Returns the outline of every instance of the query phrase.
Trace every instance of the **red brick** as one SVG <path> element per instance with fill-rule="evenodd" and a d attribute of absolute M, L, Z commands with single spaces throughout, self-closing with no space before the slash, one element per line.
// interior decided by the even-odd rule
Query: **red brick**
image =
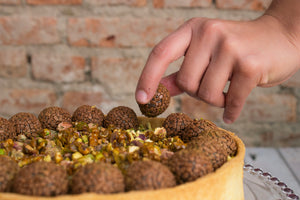
<path fill-rule="evenodd" d="M 212 5 L 212 0 L 184 0 L 186 1 L 178 0 L 153 0 L 153 6 L 156 8 L 180 7 L 208 7 Z"/>
<path fill-rule="evenodd" d="M 293 75 L 293 76 L 283 83 L 282 84 L 283 86 L 290 87 L 300 88 L 300 71 L 299 71 L 297 72 Z"/>
<path fill-rule="evenodd" d="M 77 18 L 73 18 L 69 20 L 68 27 L 68 40 L 70 44 L 74 46 L 107 47 L 123 47 L 142 46 L 140 47 L 149 46 L 153 46 L 169 33 L 178 27 L 183 21 L 174 19 L 166 18 L 145 18 L 141 19 L 135 18 L 87 18 L 81 19 Z"/>
<path fill-rule="evenodd" d="M 27 73 L 27 66 L 26 53 L 24 49 L 18 48 L 12 48 L 8 49 L 1 49 L 0 52 L 0 76 L 9 78 L 12 77 L 16 78 L 21 77 L 25 77 Z"/>
<path fill-rule="evenodd" d="M 48 106 L 53 105 L 56 103 L 57 98 L 55 92 L 51 90 L 47 89 L 14 89 L 2 88 L 1 90 L 0 103 L 0 107 L 1 115 L 7 116 L 11 116 L 19 112 L 30 112 L 35 114 L 38 115 L 41 110 Z"/>
<path fill-rule="evenodd" d="M 82 0 L 26 0 L 27 3 L 33 5 L 78 5 L 82 4 Z"/>
<path fill-rule="evenodd" d="M 9 5 L 20 5 L 21 4 L 21 0 L 0 0 L 0 4 Z"/>
<path fill-rule="evenodd" d="M 42 80 L 50 81 L 59 83 L 64 82 L 79 82 L 84 81 L 85 77 L 85 59 L 80 56 L 60 54 L 38 53 L 33 53 L 32 58 L 32 72 L 35 79 Z"/>
<path fill-rule="evenodd" d="M 125 5 L 141 7 L 146 5 L 147 4 L 147 0 L 86 0 L 85 2 L 89 4 L 96 5 Z"/>
<path fill-rule="evenodd" d="M 264 10 L 270 5 L 271 1 L 272 0 L 216 0 L 216 7 L 222 9 L 238 9 L 255 10 L 260 11 Z"/>
<path fill-rule="evenodd" d="M 276 141 L 277 143 L 275 145 L 283 147 L 299 147 L 300 141 L 300 133 L 298 132 L 280 132 L 277 140 Z M 273 144 L 274 146 L 274 143 Z"/>
<path fill-rule="evenodd" d="M 87 105 L 96 106 L 101 109 L 101 102 L 102 104 L 104 100 L 105 101 L 102 93 L 100 92 L 94 92 L 74 91 L 67 91 L 63 96 L 62 107 L 66 109 L 71 113 L 73 113 L 76 109 L 77 108 L 82 105 Z"/>
<path fill-rule="evenodd" d="M 190 117 L 199 119 L 204 118 L 202 119 L 207 119 L 213 121 L 221 121 L 222 119 L 223 113 L 223 109 L 221 108 L 215 107 L 205 103 L 205 102 L 198 100 L 187 95 L 182 95 L 181 100 L 181 111 L 184 113 L 188 114 Z"/>
<path fill-rule="evenodd" d="M 0 29 L 2 30 L 0 36 L 0 44 L 9 45 L 14 45 L 35 44 L 51 44 L 59 42 L 59 37 L 57 31 L 57 22 L 56 18 L 48 17 L 38 17 L 16 16 L 5 16 L 0 18 Z"/>
<path fill-rule="evenodd" d="M 254 122 L 258 122 L 262 123 L 267 122 L 295 122 L 297 117 L 297 100 L 295 96 L 288 94 L 273 94 L 253 93 L 247 100 L 245 104 L 244 108 L 241 114 L 240 119 L 245 121 L 245 120 Z"/>
<path fill-rule="evenodd" d="M 143 59 L 133 58 L 113 57 L 109 58 L 101 57 L 92 57 L 92 78 L 102 83 L 109 89 L 111 94 L 119 94 L 134 93 L 136 85 L 144 63 Z"/>

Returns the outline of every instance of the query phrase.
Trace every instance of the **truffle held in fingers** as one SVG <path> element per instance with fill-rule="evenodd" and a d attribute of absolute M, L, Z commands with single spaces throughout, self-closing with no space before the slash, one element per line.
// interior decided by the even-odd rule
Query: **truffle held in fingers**
<path fill-rule="evenodd" d="M 147 116 L 148 117 L 155 117 L 163 113 L 168 107 L 170 103 L 170 96 L 169 92 L 165 86 L 161 84 L 159 84 L 155 94 L 151 100 L 146 104 L 140 104 L 138 103 L 140 109 L 143 115 Z"/>

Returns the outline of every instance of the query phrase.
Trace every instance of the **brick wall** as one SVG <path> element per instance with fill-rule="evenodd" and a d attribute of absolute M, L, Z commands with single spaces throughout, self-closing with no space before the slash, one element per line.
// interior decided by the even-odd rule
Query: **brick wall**
<path fill-rule="evenodd" d="M 246 20 L 253 19 L 261 15 L 271 0 L 122 0 L 0 0 L 0 115 L 8 118 L 18 112 L 32 112 L 37 114 L 44 108 L 51 105 L 61 106 L 72 112 L 80 105 L 85 104 L 95 105 L 99 107 L 106 113 L 114 106 L 123 105 L 130 106 L 140 115 L 139 110 L 135 102 L 134 93 L 137 80 L 149 53 L 152 47 L 166 35 L 171 32 L 187 19 L 194 17 L 207 17 L 238 20 Z M 225 125 L 222 121 L 222 109 L 213 107 L 184 95 L 173 97 L 170 108 L 161 116 L 165 116 L 172 112 L 185 112 L 194 117 L 200 117 L 212 120 L 221 126 L 235 132 L 250 146 L 300 146 L 300 125 L 299 121 L 300 75 L 296 76 L 280 86 L 265 89 L 257 88 L 252 92 L 240 117 L 237 122 L 231 125 Z M 180 60 L 169 67 L 167 74 L 177 70 L 180 65 Z"/>

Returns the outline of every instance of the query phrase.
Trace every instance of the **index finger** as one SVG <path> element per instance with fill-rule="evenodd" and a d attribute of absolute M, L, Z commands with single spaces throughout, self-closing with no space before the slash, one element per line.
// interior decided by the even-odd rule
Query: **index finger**
<path fill-rule="evenodd" d="M 160 81 L 169 64 L 176 60 L 182 56 L 183 56 L 190 43 L 191 39 L 192 31 L 189 23 L 185 23 L 155 46 L 150 54 L 143 70 L 141 74 L 137 85 L 136 92 L 135 96 L 138 103 L 145 104 L 149 102 L 154 95 Z"/>

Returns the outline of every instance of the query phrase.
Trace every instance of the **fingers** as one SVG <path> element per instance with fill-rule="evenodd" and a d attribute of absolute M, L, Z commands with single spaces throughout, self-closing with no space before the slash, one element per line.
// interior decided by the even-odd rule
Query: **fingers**
<path fill-rule="evenodd" d="M 167 68 L 170 63 L 174 61 L 183 56 L 190 43 L 191 37 L 191 28 L 189 23 L 185 23 L 174 32 L 161 41 L 158 45 L 156 45 L 149 56 L 144 68 L 141 74 L 136 90 L 136 99 L 138 103 L 146 104 L 154 95 L 160 80 Z"/>
<path fill-rule="evenodd" d="M 218 51 L 213 56 L 209 65 L 203 77 L 197 93 L 198 98 L 212 105 L 219 107 L 224 107 L 225 103 L 225 96 L 223 92 L 224 89 L 231 75 L 232 71 L 233 61 L 232 57 L 228 55 L 229 54 L 225 51 Z"/>
<path fill-rule="evenodd" d="M 246 99 L 252 90 L 257 84 L 255 80 L 256 79 L 251 78 L 247 76 L 246 77 L 239 73 L 235 73 L 232 78 L 231 81 L 228 91 L 226 95 L 225 106 L 224 114 L 223 115 L 223 119 L 225 123 L 233 123 L 238 117 L 245 103 Z"/>
<path fill-rule="evenodd" d="M 168 90 L 171 96 L 175 96 L 180 94 L 184 92 L 177 86 L 176 81 L 178 72 L 176 72 L 174 73 L 169 75 L 163 78 L 162 78 L 161 82 Z"/>
<path fill-rule="evenodd" d="M 179 88 L 189 94 L 190 96 L 197 97 L 197 92 L 199 88 L 200 83 L 205 72 L 208 66 L 210 61 L 211 51 L 215 44 L 214 34 L 207 34 L 201 30 L 194 30 L 192 33 L 192 40 L 190 45 L 186 53 L 184 60 L 180 69 L 178 73 L 176 83 Z"/>

